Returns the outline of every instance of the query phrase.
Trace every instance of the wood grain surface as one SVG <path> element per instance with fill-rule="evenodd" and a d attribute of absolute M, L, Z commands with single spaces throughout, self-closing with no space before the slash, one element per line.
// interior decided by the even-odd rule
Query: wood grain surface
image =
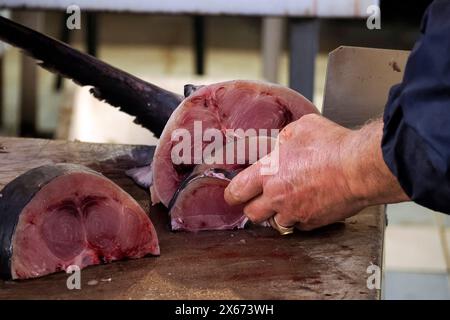
<path fill-rule="evenodd" d="M 148 191 L 138 187 L 124 174 L 124 170 L 149 163 L 155 147 L 99 144 L 35 139 L 0 138 L 0 188 L 19 175 L 32 168 L 48 163 L 69 162 L 82 164 L 101 172 L 131 194 L 149 214 L 157 230 L 161 248 L 161 256 L 117 262 L 106 265 L 88 267 L 81 272 L 82 290 L 68 290 L 66 284 L 69 274 L 59 273 L 33 280 L 17 281 L 0 281 L 0 299 L 317 299 L 378 299 L 380 291 L 367 289 L 367 268 L 371 263 L 381 266 L 385 221 L 384 206 L 372 207 L 345 221 L 311 232 L 297 232 L 291 236 L 282 237 L 270 228 L 252 226 L 244 230 L 190 233 L 169 231 L 167 210 L 160 206 L 150 207 Z"/>

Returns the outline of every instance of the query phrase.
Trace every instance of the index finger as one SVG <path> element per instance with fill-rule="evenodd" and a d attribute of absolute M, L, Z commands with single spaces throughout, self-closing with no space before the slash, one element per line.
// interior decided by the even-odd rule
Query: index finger
<path fill-rule="evenodd" d="M 225 190 L 224 195 L 225 201 L 230 205 L 235 205 L 247 202 L 248 201 L 263 192 L 262 177 L 260 171 L 260 163 L 256 162 L 241 172 L 235 177 L 231 181 Z"/>

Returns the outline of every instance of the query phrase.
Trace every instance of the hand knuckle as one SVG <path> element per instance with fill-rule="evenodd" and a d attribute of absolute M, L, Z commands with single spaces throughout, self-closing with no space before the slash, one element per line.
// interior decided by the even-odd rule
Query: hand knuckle
<path fill-rule="evenodd" d="M 321 115 L 316 113 L 310 113 L 305 115 L 304 116 L 300 118 L 305 121 L 313 121 L 317 119 L 321 118 Z"/>
<path fill-rule="evenodd" d="M 234 202 L 240 202 L 242 198 L 241 190 L 237 185 L 236 183 L 231 182 L 228 186 L 225 191 L 225 198 Z"/>
<path fill-rule="evenodd" d="M 229 193 L 233 201 L 234 200 L 236 202 L 240 202 L 242 200 L 242 196 L 240 192 L 236 190 L 231 190 L 233 191 L 229 191 Z"/>

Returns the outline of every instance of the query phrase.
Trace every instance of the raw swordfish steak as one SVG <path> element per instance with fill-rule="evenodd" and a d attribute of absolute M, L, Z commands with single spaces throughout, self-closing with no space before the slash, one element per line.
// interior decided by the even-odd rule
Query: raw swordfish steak
<path fill-rule="evenodd" d="M 253 128 L 258 136 L 262 132 L 269 134 L 271 129 L 281 130 L 288 124 L 306 114 L 318 112 L 314 105 L 300 94 L 288 88 L 278 85 L 255 81 L 235 80 L 196 88 L 188 91 L 188 96 L 172 114 L 163 131 L 153 159 L 152 168 L 153 183 L 151 193 L 153 203 L 161 202 L 170 209 L 172 229 L 193 231 L 242 228 L 246 222 L 241 207 L 229 207 L 223 199 L 223 191 L 235 173 L 236 168 L 234 164 L 220 165 L 220 171 L 214 170 L 217 166 L 208 166 L 202 173 L 197 166 L 202 165 L 195 161 L 195 152 L 191 152 L 191 156 L 188 163 L 174 164 L 172 152 L 177 143 L 173 138 L 175 132 L 180 129 L 188 131 L 194 146 L 195 122 L 200 122 L 202 133 L 209 129 L 216 129 L 223 134 L 223 144 L 230 140 L 227 131 L 240 129 L 244 132 Z M 201 142 L 203 151 L 209 144 Z M 191 223 L 185 223 L 188 217 Z M 238 139 L 246 137 L 234 137 Z"/>
<path fill-rule="evenodd" d="M 81 268 L 91 265 L 110 262 L 127 258 L 138 258 L 148 255 L 159 255 L 160 251 L 156 232 L 148 216 L 134 199 L 114 183 L 99 173 L 80 165 L 68 164 L 45 165 L 31 170 L 21 175 L 4 187 L 0 194 L 0 275 L 6 279 L 23 279 L 39 277 L 66 269 L 71 265 L 76 265 Z"/>

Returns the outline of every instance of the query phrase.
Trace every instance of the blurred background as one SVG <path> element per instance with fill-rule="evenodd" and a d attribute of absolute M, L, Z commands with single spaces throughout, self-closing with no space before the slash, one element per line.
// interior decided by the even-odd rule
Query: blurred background
<path fill-rule="evenodd" d="M 14 10 L 1 10 L 2 14 L 47 34 L 60 39 L 113 65 L 167 89 L 181 93 L 185 83 L 204 84 L 233 79 L 260 79 L 290 85 L 289 64 L 289 18 L 245 15 L 207 15 L 140 13 L 121 12 L 81 11 L 81 30 L 69 30 L 64 26 L 68 15 L 61 10 Z M 17 49 L 0 44 L 0 136 L 27 136 L 111 143 L 152 144 L 158 143 L 152 134 L 132 123 L 132 118 L 94 99 L 87 90 L 35 66 L 33 61 L 23 57 Z M 450 299 L 448 272 L 450 268 L 450 218 L 413 204 L 408 203 L 388 206 L 388 225 L 385 238 L 384 299 Z M 421 17 L 429 1 L 418 1 L 411 5 L 398 1 L 381 1 L 381 30 L 367 30 L 365 18 L 350 16 L 335 18 L 326 17 L 318 21 L 318 53 L 315 59 L 313 101 L 320 110 L 322 103 L 328 53 L 339 46 L 344 45 L 411 50 L 419 34 Z"/>

